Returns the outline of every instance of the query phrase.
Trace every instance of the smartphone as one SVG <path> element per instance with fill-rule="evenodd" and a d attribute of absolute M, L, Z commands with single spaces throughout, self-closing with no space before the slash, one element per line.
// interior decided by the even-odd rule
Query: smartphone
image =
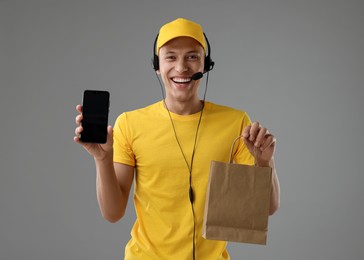
<path fill-rule="evenodd" d="M 85 90 L 83 94 L 83 105 L 82 112 L 83 118 L 81 124 L 84 130 L 81 132 L 80 139 L 82 142 L 93 143 L 106 143 L 107 137 L 108 116 L 109 112 L 109 97 L 110 95 L 108 91 L 98 90 Z"/>

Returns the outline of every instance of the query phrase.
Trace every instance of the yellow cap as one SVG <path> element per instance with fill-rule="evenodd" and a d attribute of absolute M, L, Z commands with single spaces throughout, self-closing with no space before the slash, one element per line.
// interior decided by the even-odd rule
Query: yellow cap
<path fill-rule="evenodd" d="M 162 26 L 160 29 L 158 37 L 156 49 L 156 53 L 158 54 L 161 47 L 169 41 L 175 38 L 184 36 L 192 38 L 196 40 L 201 44 L 204 49 L 206 54 L 206 43 L 205 38 L 203 32 L 203 28 L 198 24 L 192 21 L 183 18 L 179 18 Z"/>

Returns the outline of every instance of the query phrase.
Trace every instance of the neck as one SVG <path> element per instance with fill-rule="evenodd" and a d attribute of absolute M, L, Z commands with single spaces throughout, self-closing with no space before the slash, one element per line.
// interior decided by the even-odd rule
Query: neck
<path fill-rule="evenodd" d="M 181 115 L 190 115 L 198 112 L 202 110 L 203 104 L 198 98 L 190 102 L 170 102 L 167 97 L 165 100 L 165 104 L 170 112 Z"/>

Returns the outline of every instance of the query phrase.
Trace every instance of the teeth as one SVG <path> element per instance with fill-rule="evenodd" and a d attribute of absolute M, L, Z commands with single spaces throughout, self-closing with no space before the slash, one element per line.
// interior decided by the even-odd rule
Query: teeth
<path fill-rule="evenodd" d="M 191 81 L 191 78 L 173 78 L 173 81 L 177 83 L 186 83 Z"/>

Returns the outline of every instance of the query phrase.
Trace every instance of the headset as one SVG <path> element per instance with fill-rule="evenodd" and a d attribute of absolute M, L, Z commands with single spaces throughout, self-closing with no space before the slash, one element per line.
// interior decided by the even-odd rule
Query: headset
<path fill-rule="evenodd" d="M 211 49 L 210 44 L 205 34 L 203 32 L 207 46 L 207 55 L 205 56 L 204 67 L 204 73 L 212 70 L 215 64 L 215 63 L 211 58 Z M 159 34 L 157 34 L 157 35 L 154 42 L 153 49 L 153 53 L 152 64 L 153 68 L 155 71 L 159 70 L 159 58 L 156 52 L 156 47 Z"/>

